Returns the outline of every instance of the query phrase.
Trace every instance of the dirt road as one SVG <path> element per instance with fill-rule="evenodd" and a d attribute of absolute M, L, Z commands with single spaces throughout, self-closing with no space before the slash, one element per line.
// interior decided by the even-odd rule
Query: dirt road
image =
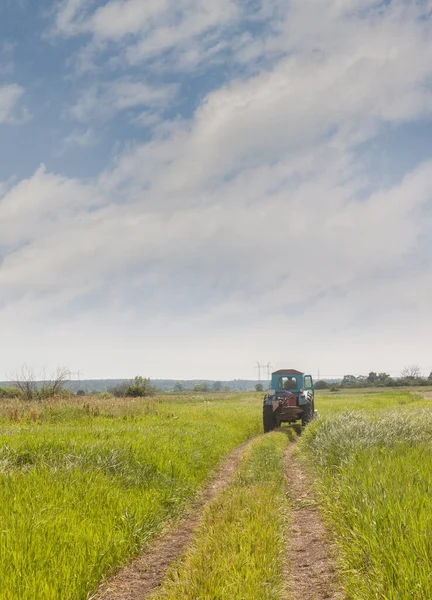
<path fill-rule="evenodd" d="M 337 591 L 337 584 L 334 557 L 334 549 L 328 541 L 328 536 L 316 504 L 312 489 L 312 483 L 306 471 L 295 456 L 295 443 L 288 447 L 285 459 L 285 470 L 288 492 L 292 507 L 292 517 L 290 531 L 288 537 L 288 560 L 285 566 L 285 573 L 289 597 L 298 600 L 342 600 L 343 596 Z"/>
<path fill-rule="evenodd" d="M 343 600 L 344 596 L 338 590 L 334 556 L 334 549 L 329 542 L 327 533 L 313 495 L 311 479 L 295 455 L 295 443 L 289 443 L 285 457 L 285 471 L 288 493 L 292 508 L 292 516 L 287 538 L 287 550 L 284 568 L 287 596 L 291 600 Z M 191 543 L 202 518 L 203 509 L 209 503 L 230 483 L 239 466 L 245 451 L 252 440 L 234 450 L 216 471 L 209 484 L 200 491 L 191 509 L 179 522 L 157 537 L 147 550 L 100 587 L 93 600 L 143 600 L 150 597 L 159 588 L 170 565 L 184 554 L 185 550 Z"/>
<path fill-rule="evenodd" d="M 153 542 L 145 552 L 101 586 L 97 594 L 93 596 L 93 600 L 142 600 L 149 597 L 160 586 L 170 564 L 182 555 L 187 547 L 192 541 L 195 532 L 201 521 L 204 507 L 210 502 L 229 484 L 240 464 L 242 456 L 253 440 L 235 449 L 231 454 L 217 469 L 209 484 L 200 491 L 190 511 L 183 517 L 181 521 L 161 535 Z"/>

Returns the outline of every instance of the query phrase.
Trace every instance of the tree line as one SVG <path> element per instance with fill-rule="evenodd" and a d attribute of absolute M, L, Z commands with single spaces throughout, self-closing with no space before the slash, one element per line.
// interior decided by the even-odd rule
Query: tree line
<path fill-rule="evenodd" d="M 329 382 L 324 380 L 320 380 L 315 383 L 315 389 L 327 389 L 356 388 L 379 387 L 394 387 L 417 386 L 428 386 L 432 385 L 432 370 L 427 377 L 422 376 L 420 368 L 416 365 L 404 367 L 399 377 L 393 377 L 389 374 L 384 372 L 371 372 L 367 375 L 361 375 L 357 376 L 349 374 L 345 375 L 340 382 Z"/>

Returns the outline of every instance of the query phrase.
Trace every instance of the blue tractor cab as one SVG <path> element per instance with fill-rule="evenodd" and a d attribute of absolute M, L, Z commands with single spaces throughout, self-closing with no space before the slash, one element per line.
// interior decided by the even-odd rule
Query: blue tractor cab
<path fill-rule="evenodd" d="M 272 431 L 283 422 L 292 423 L 301 419 L 303 427 L 313 418 L 315 412 L 314 405 L 314 390 L 313 379 L 311 375 L 292 369 L 282 369 L 272 373 L 271 388 L 266 394 L 264 398 L 263 409 L 264 432 Z"/>

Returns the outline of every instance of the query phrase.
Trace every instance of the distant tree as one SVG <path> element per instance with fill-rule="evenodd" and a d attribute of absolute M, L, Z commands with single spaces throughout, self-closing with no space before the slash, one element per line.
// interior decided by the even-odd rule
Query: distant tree
<path fill-rule="evenodd" d="M 421 371 L 419 366 L 417 365 L 411 365 L 403 368 L 401 374 L 403 378 L 408 379 L 415 379 L 421 377 Z"/>
<path fill-rule="evenodd" d="M 153 395 L 156 391 L 154 387 L 150 383 L 150 379 L 140 376 L 136 376 L 132 382 L 129 385 L 126 391 L 127 393 L 127 397 L 144 397 Z"/>
<path fill-rule="evenodd" d="M 130 384 L 127 382 L 123 382 L 119 384 L 108 390 L 113 395 L 118 398 L 124 398 L 128 396 L 127 392 Z M 96 392 L 91 392 L 94 393 Z"/>
<path fill-rule="evenodd" d="M 386 381 L 392 378 L 391 377 L 388 373 L 382 372 L 378 374 L 378 380 L 381 381 Z"/>
<path fill-rule="evenodd" d="M 23 365 L 20 372 L 15 376 L 14 385 L 21 393 L 23 398 L 28 401 L 32 401 L 37 392 L 37 388 L 38 388 L 35 374 L 33 369 L 32 369 L 26 365 Z"/>
<path fill-rule="evenodd" d="M 323 380 L 317 380 L 319 381 L 315 382 L 314 387 L 316 390 L 322 390 L 327 389 L 329 388 L 329 384 L 327 381 Z"/>
<path fill-rule="evenodd" d="M 382 373 L 378 373 L 375 383 L 376 386 L 381 387 L 389 386 L 393 384 L 393 381 L 390 375 L 384 372 L 380 372 Z"/>
<path fill-rule="evenodd" d="M 340 385 L 347 387 L 354 387 L 357 383 L 357 377 L 353 375 L 346 375 L 343 377 L 342 384 Z"/>
<path fill-rule="evenodd" d="M 431 371 L 428 377 L 428 381 L 432 381 L 432 371 Z"/>
<path fill-rule="evenodd" d="M 198 383 L 193 386 L 193 391 L 197 393 L 205 393 L 209 392 L 209 386 L 207 382 L 200 382 L 202 383 Z"/>
<path fill-rule="evenodd" d="M 223 387 L 222 383 L 219 381 L 215 381 L 212 386 L 212 389 L 213 391 L 218 393 L 222 391 Z"/>
<path fill-rule="evenodd" d="M 152 386 L 149 378 L 145 378 L 141 376 L 136 376 L 134 379 L 128 382 L 123 382 L 117 386 L 116 386 L 107 392 L 119 398 L 136 397 L 147 397 L 155 394 L 156 390 L 154 386 Z"/>
<path fill-rule="evenodd" d="M 376 372 L 370 372 L 367 378 L 367 382 L 371 384 L 373 384 L 377 382 L 378 376 Z"/>
<path fill-rule="evenodd" d="M 264 387 L 262 383 L 257 383 L 255 386 L 256 393 L 257 392 L 262 392 L 264 391 Z"/>
<path fill-rule="evenodd" d="M 179 393 L 184 392 L 184 385 L 180 382 L 176 382 L 174 386 L 174 391 Z"/>
<path fill-rule="evenodd" d="M 26 365 L 24 365 L 19 373 L 15 376 L 14 386 L 20 390 L 22 396 L 26 401 L 37 400 L 42 400 L 55 397 L 67 392 L 64 389 L 66 382 L 70 380 L 70 371 L 64 367 L 58 367 L 55 373 L 48 379 L 44 373 L 38 382 L 34 370 Z"/>
<path fill-rule="evenodd" d="M 80 389 L 80 391 L 79 389 L 76 393 L 77 396 L 85 396 L 86 394 L 86 392 L 85 391 Z"/>

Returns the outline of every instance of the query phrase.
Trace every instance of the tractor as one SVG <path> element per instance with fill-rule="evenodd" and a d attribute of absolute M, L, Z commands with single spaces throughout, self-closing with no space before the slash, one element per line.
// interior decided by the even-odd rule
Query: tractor
<path fill-rule="evenodd" d="M 263 409 L 263 424 L 265 433 L 272 431 L 278 427 L 284 422 L 293 423 L 301 419 L 302 426 L 306 426 L 311 421 L 315 414 L 314 405 L 314 388 L 312 376 L 293 369 L 282 369 L 272 373 L 271 388 L 266 394 L 264 398 Z"/>

